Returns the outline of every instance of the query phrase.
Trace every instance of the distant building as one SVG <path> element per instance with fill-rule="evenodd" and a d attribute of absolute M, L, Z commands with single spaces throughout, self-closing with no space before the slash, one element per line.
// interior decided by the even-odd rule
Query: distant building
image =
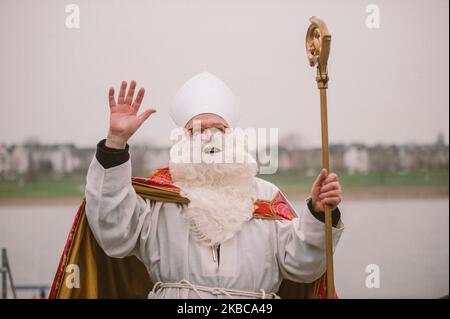
<path fill-rule="evenodd" d="M 23 175 L 28 172 L 29 168 L 30 157 L 28 152 L 25 146 L 23 145 L 18 145 L 14 147 L 13 148 L 11 155 L 11 165 L 10 167 L 13 174 L 19 175 Z"/>
<path fill-rule="evenodd" d="M 343 158 L 346 171 L 351 174 L 358 173 L 368 173 L 370 168 L 369 163 L 369 156 L 366 145 L 360 144 L 351 144 L 346 150 L 344 154 L 344 158 Z"/>
<path fill-rule="evenodd" d="M 367 146 L 360 143 L 353 143 L 349 145 L 339 144 L 330 144 L 329 148 L 330 162 L 330 167 L 333 172 L 364 173 L 373 172 L 382 175 L 388 172 L 415 171 L 448 170 L 449 158 L 449 146 L 445 144 L 443 137 L 439 136 L 435 143 L 423 145 L 412 144 Z M 28 142 L 20 145 L 0 145 L 0 179 L 15 179 L 24 177 L 29 181 L 33 181 L 43 176 L 61 176 L 71 174 L 85 175 L 96 152 L 96 147 L 78 148 L 72 144 L 41 144 L 37 142 Z M 322 147 L 306 147 L 299 142 L 300 138 L 296 136 L 288 136 L 279 144 L 278 153 L 278 173 L 286 174 L 297 173 L 312 176 L 318 174 L 322 166 Z M 169 160 L 169 147 L 151 147 L 145 144 L 130 146 L 132 169 L 133 175 L 145 177 L 158 168 L 168 166 Z M 262 161 L 262 165 L 268 165 L 267 160 L 263 154 L 270 154 L 269 150 L 259 150 L 256 159 Z"/>
<path fill-rule="evenodd" d="M 8 177 L 8 175 L 11 171 L 11 157 L 6 145 L 1 144 L 0 147 L 0 178 L 4 179 Z"/>
<path fill-rule="evenodd" d="M 73 173 L 77 165 L 77 161 L 73 154 L 75 147 L 73 144 L 52 144 L 48 145 L 40 144 L 24 144 L 24 153 L 19 155 L 22 157 L 28 157 L 28 171 L 31 167 L 36 171 L 38 175 L 47 175 L 51 174 L 58 175 L 70 174 Z M 24 160 L 24 169 L 26 165 Z"/>
<path fill-rule="evenodd" d="M 87 173 L 89 166 L 91 163 L 94 157 L 96 152 L 96 148 L 92 147 L 88 148 L 75 148 L 71 151 L 73 151 L 74 165 L 75 165 L 73 173 L 77 174 L 84 175 Z"/>

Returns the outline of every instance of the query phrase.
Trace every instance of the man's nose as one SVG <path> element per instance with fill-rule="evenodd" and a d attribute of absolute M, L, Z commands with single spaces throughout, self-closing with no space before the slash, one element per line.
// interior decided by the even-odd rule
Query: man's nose
<path fill-rule="evenodd" d="M 212 130 L 206 129 L 202 132 L 202 141 L 209 142 L 211 139 L 213 135 L 211 131 Z"/>

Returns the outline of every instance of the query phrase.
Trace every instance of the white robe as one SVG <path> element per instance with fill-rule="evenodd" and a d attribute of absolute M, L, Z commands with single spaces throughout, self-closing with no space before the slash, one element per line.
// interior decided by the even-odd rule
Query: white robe
<path fill-rule="evenodd" d="M 283 278 L 298 282 L 311 282 L 319 278 L 326 269 L 324 223 L 316 219 L 310 212 L 305 201 L 298 218 L 289 221 L 253 219 L 245 223 L 242 229 L 229 240 L 221 244 L 219 261 L 214 261 L 211 249 L 195 240 L 190 234 L 188 221 L 183 215 L 184 208 L 180 204 L 158 202 L 141 198 L 134 190 L 131 183 L 131 165 L 130 160 L 118 166 L 106 169 L 94 158 L 88 171 L 86 190 L 86 212 L 89 225 L 98 243 L 108 256 L 120 258 L 133 254 L 144 263 L 153 282 L 178 282 L 185 279 L 196 285 L 243 290 L 254 292 L 264 289 L 266 293 L 277 292 Z M 157 291 L 155 298 L 199 298 L 192 289 L 181 288 L 165 288 Z M 255 178 L 257 199 L 272 200 L 279 190 L 276 186 L 259 178 Z M 336 247 L 344 227 L 340 220 L 337 227 L 333 227 L 333 245 Z M 200 292 L 202 298 L 228 297 L 214 295 L 208 292 Z"/>

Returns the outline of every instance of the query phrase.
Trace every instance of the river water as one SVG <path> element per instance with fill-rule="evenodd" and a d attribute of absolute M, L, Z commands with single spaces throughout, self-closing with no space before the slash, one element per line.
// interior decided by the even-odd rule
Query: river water
<path fill-rule="evenodd" d="M 437 298 L 448 294 L 449 288 L 449 204 L 448 199 L 436 200 L 401 200 L 346 201 L 340 205 L 345 230 L 335 254 L 335 283 L 340 298 Z M 27 205 L 0 206 L 0 246 L 8 249 L 9 260 L 16 285 L 51 285 L 52 280 L 70 227 L 77 208 L 77 204 L 49 205 L 40 205 L 35 206 Z M 366 285 L 366 277 L 378 275 L 379 285 Z M 19 291 L 19 297 L 31 297 L 37 292 L 29 291 Z M 300 206 L 301 202 L 293 205 Z"/>

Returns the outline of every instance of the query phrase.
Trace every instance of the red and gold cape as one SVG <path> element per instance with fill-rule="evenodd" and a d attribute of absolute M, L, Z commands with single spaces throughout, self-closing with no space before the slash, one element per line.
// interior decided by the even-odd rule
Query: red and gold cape
<path fill-rule="evenodd" d="M 74 220 L 56 272 L 49 296 L 50 299 L 63 298 L 146 298 L 152 288 L 153 284 L 143 263 L 134 256 L 122 258 L 114 258 L 107 256 L 96 241 L 88 224 L 85 212 L 85 199 L 83 199 Z M 158 201 L 188 204 L 190 200 L 180 195 L 180 189 L 173 184 L 168 167 L 158 170 L 148 178 L 132 178 L 132 184 L 138 194 L 144 198 Z M 278 294 L 281 298 L 300 298 L 323 299 L 326 295 L 326 277 L 324 273 L 321 278 L 312 283 L 297 283 L 286 279 L 282 281 Z M 297 215 L 288 205 L 283 195 L 279 192 L 273 200 L 256 200 L 253 218 L 284 220 L 290 220 Z M 73 285 L 65 285 L 66 281 L 70 279 L 71 271 L 66 271 L 68 265 L 77 265 L 79 270 L 79 288 L 69 288 Z"/>

